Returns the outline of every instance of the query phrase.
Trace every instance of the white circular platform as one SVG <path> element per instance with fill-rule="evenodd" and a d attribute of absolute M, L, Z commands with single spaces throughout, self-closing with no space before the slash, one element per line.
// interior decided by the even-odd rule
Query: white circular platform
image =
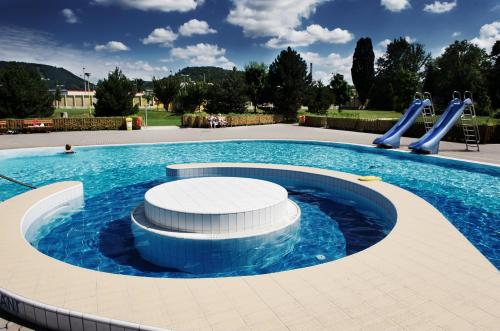
<path fill-rule="evenodd" d="M 266 181 L 248 178 L 230 177 L 202 177 L 169 182 L 155 187 L 146 192 L 144 208 L 146 218 L 155 225 L 167 230 L 184 232 L 218 234 L 252 232 L 278 226 L 289 222 L 288 203 L 288 193 L 282 186 Z"/>

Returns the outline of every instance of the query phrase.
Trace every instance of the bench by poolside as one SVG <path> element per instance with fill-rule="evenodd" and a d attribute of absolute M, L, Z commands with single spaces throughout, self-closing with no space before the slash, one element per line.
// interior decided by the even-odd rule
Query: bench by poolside
<path fill-rule="evenodd" d="M 32 119 L 28 120 L 23 120 L 22 129 L 22 131 L 27 133 L 44 132 L 49 132 L 53 131 L 54 127 L 54 124 L 53 120 L 49 119 Z"/>
<path fill-rule="evenodd" d="M 8 129 L 7 128 L 7 121 L 5 120 L 0 120 L 0 134 L 6 133 Z"/>

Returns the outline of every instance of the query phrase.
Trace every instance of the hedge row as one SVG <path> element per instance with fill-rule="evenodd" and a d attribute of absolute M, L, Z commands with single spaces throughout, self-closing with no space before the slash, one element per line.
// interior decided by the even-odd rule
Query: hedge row
<path fill-rule="evenodd" d="M 321 127 L 332 129 L 352 131 L 382 134 L 388 131 L 398 120 L 361 119 L 314 116 L 305 116 L 304 126 Z M 484 124 L 479 126 L 479 131 L 481 139 L 481 143 L 500 143 L 500 125 L 488 125 Z M 457 124 L 450 130 L 444 138 L 445 141 L 464 142 L 464 137 L 463 132 L 460 124 Z M 423 123 L 417 122 L 405 133 L 405 137 L 419 138 L 425 134 Z"/>
<path fill-rule="evenodd" d="M 231 115 L 225 116 L 228 126 L 244 126 L 253 125 L 274 124 L 278 123 L 283 122 L 283 115 L 269 115 L 259 114 L 257 115 Z M 204 128 L 209 127 L 207 115 L 182 115 L 182 126 L 187 127 Z"/>
<path fill-rule="evenodd" d="M 52 119 L 53 125 L 52 131 L 85 131 L 108 130 L 122 130 L 126 129 L 126 124 L 125 117 L 96 117 L 94 118 L 56 118 Z M 23 119 L 7 119 L 6 122 L 7 130 L 19 131 L 23 131 Z M 133 117 L 133 129 L 136 130 L 141 128 L 138 122 L 138 117 Z M 28 119 L 32 121 L 36 119 Z M 48 119 L 44 119 L 45 122 Z"/>

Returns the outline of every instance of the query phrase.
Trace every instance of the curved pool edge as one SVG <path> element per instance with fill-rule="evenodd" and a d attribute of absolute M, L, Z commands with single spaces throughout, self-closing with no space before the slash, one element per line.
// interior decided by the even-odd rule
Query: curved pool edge
<path fill-rule="evenodd" d="M 377 244 L 356 254 L 334 261 L 312 267 L 265 275 L 211 279 L 176 279 L 148 278 L 102 273 L 73 266 L 46 256 L 28 244 L 19 228 L 26 214 L 33 205 L 61 191 L 81 184 L 73 182 L 57 183 L 24 193 L 0 204 L 0 233 L 13 233 L 0 242 L 0 286 L 2 309 L 17 306 L 23 318 L 44 327 L 55 327 L 62 330 L 71 329 L 95 330 L 99 326 L 109 330 L 112 324 L 124 329 L 146 330 L 148 325 L 162 328 L 185 329 L 209 327 L 249 329 L 261 325 L 274 325 L 290 328 L 300 322 L 310 326 L 328 324 L 321 316 L 342 316 L 345 325 L 359 325 L 356 316 L 360 309 L 365 309 L 364 325 L 383 319 L 385 325 L 395 327 L 399 325 L 395 313 L 398 307 L 417 307 L 434 312 L 440 309 L 456 314 L 456 318 L 471 325 L 485 322 L 481 316 L 460 317 L 460 312 L 472 304 L 483 307 L 479 298 L 488 297 L 498 303 L 500 299 L 497 289 L 500 284 L 497 271 L 440 213 L 424 200 L 409 192 L 384 182 L 357 182 L 357 176 L 323 169 L 272 165 L 291 170 L 305 170 L 324 175 L 339 176 L 361 187 L 365 186 L 383 195 L 393 203 L 399 216 L 396 225 L 389 235 Z M 414 316 L 415 322 L 424 325 L 439 325 L 439 315 Z M 393 302 L 393 311 L 380 306 L 380 301 L 387 302 L 389 297 Z M 361 294 L 364 302 L 356 300 Z M 412 288 L 419 288 L 418 296 Z"/>

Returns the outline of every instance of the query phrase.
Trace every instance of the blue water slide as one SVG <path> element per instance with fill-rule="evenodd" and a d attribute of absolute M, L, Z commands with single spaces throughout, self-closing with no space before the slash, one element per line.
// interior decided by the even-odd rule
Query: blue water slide
<path fill-rule="evenodd" d="M 409 107 L 403 115 L 393 127 L 387 132 L 382 136 L 375 139 L 372 143 L 379 147 L 388 148 L 400 148 L 400 138 L 413 124 L 421 113 L 424 107 L 431 106 L 431 102 L 429 98 L 422 101 L 421 99 L 417 98 L 411 103 Z"/>
<path fill-rule="evenodd" d="M 472 105 L 470 97 L 462 101 L 458 98 L 454 98 L 448 105 L 442 116 L 439 119 L 428 132 L 417 141 L 409 145 L 409 148 L 418 153 L 437 154 L 439 150 L 439 144 L 441 140 L 453 127 L 463 113 L 466 107 Z"/>

